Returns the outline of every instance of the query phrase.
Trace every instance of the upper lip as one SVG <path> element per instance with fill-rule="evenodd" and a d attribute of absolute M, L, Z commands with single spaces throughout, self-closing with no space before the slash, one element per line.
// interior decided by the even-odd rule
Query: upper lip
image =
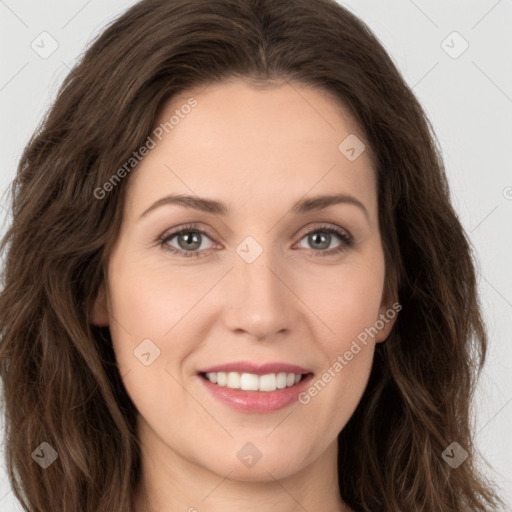
<path fill-rule="evenodd" d="M 280 362 L 272 362 L 261 364 L 257 364 L 246 361 L 241 361 L 237 362 L 233 362 L 217 365 L 199 370 L 198 373 L 226 372 L 249 373 L 258 375 L 262 375 L 274 373 L 282 373 L 305 374 L 311 373 L 309 370 L 297 365 Z"/>

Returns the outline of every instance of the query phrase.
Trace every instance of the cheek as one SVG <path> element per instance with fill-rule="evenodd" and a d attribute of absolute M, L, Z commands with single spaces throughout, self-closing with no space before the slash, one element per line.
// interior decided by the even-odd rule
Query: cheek
<path fill-rule="evenodd" d="M 110 307 L 111 320 L 110 328 L 114 350 L 125 388 L 140 414 L 154 425 L 167 425 L 177 429 L 173 434 L 178 437 L 182 434 L 178 424 L 173 421 L 174 410 L 188 411 L 188 417 L 197 417 L 200 413 L 195 402 L 187 399 L 179 382 L 183 380 L 181 364 L 194 349 L 195 336 L 186 336 L 192 325 L 196 325 L 193 307 L 212 285 L 198 279 L 192 283 L 188 282 L 193 273 L 172 272 L 161 264 L 152 262 L 147 258 L 143 260 L 120 250 L 117 256 L 113 255 L 109 271 Z"/>
<path fill-rule="evenodd" d="M 311 308 L 328 328 L 321 331 L 325 334 L 317 338 L 324 344 L 325 352 L 333 356 L 343 353 L 350 348 L 351 342 L 359 337 L 363 342 L 366 336 L 370 342 L 372 338 L 367 334 L 370 327 L 374 326 L 379 317 L 384 281 L 384 267 L 383 260 L 375 258 L 349 265 L 342 265 L 334 271 L 330 269 L 328 273 L 322 269 L 323 275 L 311 275 L 301 293 L 310 298 Z"/>
<path fill-rule="evenodd" d="M 177 323 L 189 313 L 197 302 L 208 290 L 211 286 L 212 278 L 199 271 L 194 271 L 192 267 L 177 269 L 170 269 L 162 260 L 154 262 L 149 258 L 143 259 L 127 256 L 122 258 L 112 258 L 109 286 L 111 293 L 110 297 L 111 311 L 116 320 L 134 337 L 148 337 L 153 336 L 157 339 L 163 339 L 174 327 Z"/>
<path fill-rule="evenodd" d="M 218 272 L 191 266 L 171 269 L 162 259 L 153 262 L 150 257 L 143 258 L 120 249 L 112 258 L 109 271 L 110 309 L 111 317 L 110 328 L 115 355 L 122 375 L 129 375 L 126 387 L 135 400 L 139 388 L 161 388 L 168 385 L 170 377 L 166 370 L 180 380 L 189 369 L 184 363 L 201 342 L 200 327 L 208 322 L 208 315 L 204 314 L 208 307 L 208 300 L 201 300 L 218 280 Z M 212 303 L 210 310 L 216 308 Z"/>
<path fill-rule="evenodd" d="M 341 429 L 356 408 L 367 384 L 372 365 L 375 343 L 375 326 L 378 319 L 384 282 L 384 262 L 377 250 L 375 258 L 361 259 L 355 264 L 341 266 L 334 272 L 330 271 L 329 278 L 317 274 L 313 280 L 317 286 L 308 285 L 308 290 L 302 289 L 311 298 L 310 307 L 329 329 L 321 326 L 316 333 L 317 342 L 324 355 L 324 365 L 321 372 L 314 379 L 304 398 L 304 403 L 311 401 L 316 409 L 316 419 L 320 420 L 319 415 L 334 411 L 336 419 L 333 423 L 333 432 L 337 429 Z M 328 416 L 323 419 L 328 423 Z"/>

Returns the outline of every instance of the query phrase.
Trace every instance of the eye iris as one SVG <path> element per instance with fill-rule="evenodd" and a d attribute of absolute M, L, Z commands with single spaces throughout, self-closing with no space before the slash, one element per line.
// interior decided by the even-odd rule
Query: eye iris
<path fill-rule="evenodd" d="M 317 232 L 313 234 L 309 234 L 308 241 L 314 247 L 318 242 L 321 246 L 322 247 L 317 247 L 317 249 L 325 249 L 329 247 L 330 243 L 330 239 L 331 235 L 323 232 Z M 320 241 L 318 240 L 320 237 Z"/>
<path fill-rule="evenodd" d="M 200 234 L 196 232 L 184 232 L 178 236 L 178 242 L 181 248 L 186 250 L 197 249 L 200 247 Z M 182 245 L 182 240 L 185 240 L 185 245 Z"/>

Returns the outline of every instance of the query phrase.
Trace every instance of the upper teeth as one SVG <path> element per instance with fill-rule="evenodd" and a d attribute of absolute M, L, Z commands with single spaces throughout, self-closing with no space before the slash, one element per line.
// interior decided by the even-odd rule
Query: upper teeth
<path fill-rule="evenodd" d="M 211 382 L 221 386 L 226 386 L 233 389 L 251 390 L 258 391 L 273 391 L 287 387 L 292 386 L 301 380 L 302 374 L 284 373 L 260 375 L 247 373 L 227 372 L 212 372 L 206 374 L 206 378 Z"/>

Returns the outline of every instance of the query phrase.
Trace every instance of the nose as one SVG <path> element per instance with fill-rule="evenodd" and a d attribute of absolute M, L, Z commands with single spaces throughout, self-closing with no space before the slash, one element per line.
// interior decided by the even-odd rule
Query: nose
<path fill-rule="evenodd" d="M 278 335 L 282 335 L 291 329 L 292 325 L 296 324 L 300 314 L 298 307 L 300 303 L 292 291 L 293 285 L 290 281 L 290 273 L 286 271 L 284 265 L 278 265 L 272 256 L 270 251 L 263 251 L 256 261 L 250 263 L 240 260 L 235 263 L 235 268 L 231 271 L 222 294 L 223 298 L 223 315 L 225 326 L 230 331 L 239 335 L 244 333 L 258 340 L 271 339 Z"/>

